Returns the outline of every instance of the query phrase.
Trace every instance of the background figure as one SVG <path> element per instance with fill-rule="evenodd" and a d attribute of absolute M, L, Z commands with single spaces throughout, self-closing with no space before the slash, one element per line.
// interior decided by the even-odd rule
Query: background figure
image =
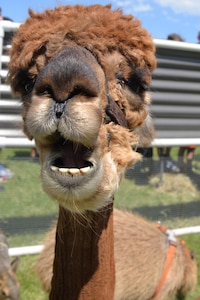
<path fill-rule="evenodd" d="M 192 162 L 194 157 L 194 153 L 196 148 L 196 146 L 183 146 L 185 147 L 180 147 L 178 153 L 178 163 L 180 170 L 180 172 L 184 172 L 188 174 L 191 174 L 192 172 Z M 184 161 L 184 155 L 186 152 L 186 164 Z"/>
<path fill-rule="evenodd" d="M 172 160 L 170 156 L 171 147 L 160 147 L 156 150 L 158 151 L 158 156 L 162 159 L 164 159 L 164 171 L 167 171 L 178 172 L 179 170 L 175 163 Z M 167 38 L 169 40 L 179 41 L 182 42 L 184 41 L 181 36 L 175 33 L 171 33 L 173 34 L 169 34 Z"/>
<path fill-rule="evenodd" d="M 169 40 L 179 41 L 184 42 L 184 40 L 180 35 L 173 33 L 174 34 L 169 34 L 167 38 Z"/>
<path fill-rule="evenodd" d="M 158 150 L 158 154 L 160 159 L 164 159 L 164 171 L 176 172 L 180 171 L 179 170 L 176 164 L 175 164 L 170 156 L 171 147 L 158 147 L 157 152 Z"/>
<path fill-rule="evenodd" d="M 200 43 L 200 31 L 199 31 L 197 36 L 198 42 L 199 45 Z"/>
<path fill-rule="evenodd" d="M 8 17 L 2 16 L 2 10 L 0 6 L 0 20 L 5 20 L 14 22 L 13 21 L 12 19 Z"/>

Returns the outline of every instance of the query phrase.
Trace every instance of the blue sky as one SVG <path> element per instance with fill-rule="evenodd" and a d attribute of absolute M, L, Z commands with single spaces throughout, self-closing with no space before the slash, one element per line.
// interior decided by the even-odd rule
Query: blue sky
<path fill-rule="evenodd" d="M 82 4 L 87 5 L 99 3 L 105 5 L 111 2 L 113 9 L 121 8 L 125 14 L 131 14 L 142 21 L 142 26 L 149 31 L 153 38 L 157 38 L 166 39 L 168 34 L 173 33 L 180 34 L 186 42 L 197 43 L 197 34 L 200 29 L 200 0 L 109 0 L 111 1 L 102 0 L 58 0 L 0 0 L 0 5 L 2 9 L 3 15 L 11 18 L 17 22 L 24 22 L 28 15 L 28 8 L 32 8 L 34 11 L 41 12 L 46 9 L 53 8 L 61 4 L 65 5 Z"/>

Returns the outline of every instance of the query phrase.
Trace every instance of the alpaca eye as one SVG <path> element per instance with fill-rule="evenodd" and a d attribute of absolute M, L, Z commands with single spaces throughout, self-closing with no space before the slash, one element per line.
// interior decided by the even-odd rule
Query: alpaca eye
<path fill-rule="evenodd" d="M 143 93 L 143 92 L 148 90 L 148 85 L 147 87 L 146 83 L 142 82 L 140 79 L 136 78 L 132 78 L 128 80 L 127 79 L 126 83 L 129 88 L 134 92 L 137 94 L 139 94 Z"/>
<path fill-rule="evenodd" d="M 126 85 L 134 92 L 139 95 L 143 93 L 143 92 L 148 90 L 148 87 L 144 79 L 144 75 L 142 71 L 140 70 L 133 70 L 129 76 L 129 77 L 126 81 Z"/>
<path fill-rule="evenodd" d="M 27 94 L 31 92 L 33 89 L 34 85 L 34 81 L 31 81 L 27 83 L 24 87 L 25 90 Z"/>
<path fill-rule="evenodd" d="M 116 74 L 116 79 L 117 83 L 119 83 L 123 88 L 125 83 L 126 85 L 126 79 L 124 77 L 123 71 L 122 73 L 121 71 Z"/>
<path fill-rule="evenodd" d="M 37 86 L 36 91 L 36 93 L 38 96 L 47 95 L 52 98 L 55 99 L 53 89 L 52 90 L 51 86 L 47 85 L 40 85 L 42 86 Z"/>
<path fill-rule="evenodd" d="M 70 93 L 74 95 L 73 96 L 81 94 L 84 94 L 85 93 L 84 89 L 80 86 L 75 86 L 72 92 Z"/>
<path fill-rule="evenodd" d="M 148 90 L 148 87 L 145 82 L 144 82 L 139 78 L 136 76 L 132 76 L 128 79 L 125 79 L 122 72 L 121 71 L 118 75 L 117 73 L 117 82 L 121 84 L 123 86 L 125 85 L 133 92 L 140 95 L 141 94 L 145 91 Z"/>
<path fill-rule="evenodd" d="M 82 95 L 90 97 L 95 97 L 96 95 L 95 91 L 92 91 L 94 90 L 88 88 L 88 89 L 84 87 L 80 86 L 75 86 L 69 95 L 68 98 L 69 99 L 77 95 Z"/>

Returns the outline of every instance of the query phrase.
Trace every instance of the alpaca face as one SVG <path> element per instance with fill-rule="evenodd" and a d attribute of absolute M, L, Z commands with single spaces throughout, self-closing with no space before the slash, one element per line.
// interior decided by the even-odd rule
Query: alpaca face
<path fill-rule="evenodd" d="M 126 129 L 111 122 L 106 123 L 105 109 L 107 105 L 106 80 L 104 72 L 91 53 L 80 46 L 66 46 L 46 64 L 36 78 L 32 91 L 26 98 L 24 112 L 25 131 L 28 136 L 34 137 L 40 157 L 42 168 L 42 180 L 44 190 L 52 197 L 69 210 L 82 212 L 86 209 L 95 210 L 112 200 L 112 196 L 118 186 L 124 167 L 140 158 L 131 148 L 131 143 L 122 141 L 129 134 Z M 122 157 L 119 153 L 122 147 L 127 148 Z M 133 144 L 138 143 L 135 135 L 132 139 Z M 131 136 L 127 138 L 131 140 Z"/>
<path fill-rule="evenodd" d="M 33 37 L 35 33 L 35 26 L 38 22 L 36 13 L 34 20 L 34 15 L 24 24 L 13 42 L 13 47 L 11 51 L 10 72 L 9 79 L 13 89 L 21 95 L 23 103 L 23 123 L 24 131 L 28 137 L 35 140 L 41 163 L 43 188 L 52 197 L 69 210 L 75 212 L 82 212 L 86 210 L 96 210 L 112 201 L 113 195 L 126 168 L 136 162 L 141 157 L 132 149 L 137 143 L 139 134 L 135 135 L 134 130 L 142 125 L 148 117 L 147 105 L 148 101 L 147 89 L 150 81 L 154 60 L 151 55 L 152 67 L 140 49 L 127 48 L 124 44 L 118 41 L 120 33 L 116 33 L 115 43 L 121 43 L 124 48 L 119 51 L 115 46 L 111 50 L 113 30 L 111 36 L 106 37 L 106 32 L 111 33 L 107 27 L 102 34 L 89 32 L 100 26 L 94 23 L 102 18 L 101 25 L 106 22 L 109 27 L 109 14 L 118 20 L 120 16 L 110 11 L 109 7 L 94 6 L 88 7 L 76 6 L 74 7 L 62 7 L 41 16 L 40 23 L 44 20 L 44 29 L 49 28 L 41 37 L 41 45 L 38 37 Z M 56 18 L 57 13 L 59 17 L 60 23 L 63 27 L 54 31 L 52 23 Z M 147 35 L 147 44 L 143 48 L 149 53 L 155 51 Z M 81 23 L 73 23 L 79 19 L 81 10 L 82 14 Z M 26 31 L 28 31 L 28 38 L 23 46 Z M 129 19 L 125 20 L 122 16 L 123 22 L 127 20 L 127 26 L 131 25 Z M 72 10 L 78 17 L 71 18 Z M 91 25 L 86 31 L 87 23 L 91 21 Z M 95 44 L 99 39 L 99 35 L 103 42 Z M 17 59 L 17 51 L 21 51 Z M 132 34 L 129 41 L 132 43 Z M 99 15 L 94 18 L 94 13 Z M 69 27 L 69 33 L 65 32 Z M 74 31 L 70 32 L 72 27 Z"/>
<path fill-rule="evenodd" d="M 103 194 L 101 185 L 103 184 L 107 190 L 105 200 L 111 193 L 113 184 L 115 189 L 118 182 L 118 177 L 113 160 L 108 150 L 106 152 L 107 144 L 107 129 L 102 125 L 103 117 L 102 98 L 105 98 L 104 90 L 105 82 L 105 76 L 100 66 L 91 54 L 85 48 L 77 47 L 66 47 L 53 58 L 42 70 L 38 75 L 31 94 L 29 107 L 25 113 L 25 124 L 28 135 L 34 136 L 40 156 L 42 167 L 42 177 L 44 190 L 51 196 L 56 199 L 64 206 L 73 211 L 82 211 L 86 208 L 95 209 L 103 204 L 98 202 L 98 194 Z M 108 180 L 108 167 L 110 170 L 110 177 Z M 89 199 L 95 197 L 94 201 Z"/>

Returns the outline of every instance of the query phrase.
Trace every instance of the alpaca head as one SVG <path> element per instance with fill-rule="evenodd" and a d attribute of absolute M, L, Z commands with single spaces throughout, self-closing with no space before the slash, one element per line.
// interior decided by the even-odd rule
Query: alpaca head
<path fill-rule="evenodd" d="M 0 300 L 4 300 L 8 299 L 13 300 L 18 300 L 20 296 L 19 297 L 20 291 L 20 287 L 19 282 L 16 275 L 16 271 L 17 271 L 19 264 L 19 259 L 18 257 L 11 262 L 11 261 L 8 250 L 8 246 L 7 241 L 5 236 L 1 231 L 0 233 Z"/>
<path fill-rule="evenodd" d="M 114 193 L 126 168 L 134 164 L 141 157 L 133 150 L 138 142 L 142 143 L 142 131 L 137 129 L 149 123 L 148 108 L 149 101 L 148 90 L 151 79 L 151 73 L 155 66 L 154 45 L 149 35 L 132 16 L 123 16 L 121 11 L 112 11 L 110 7 L 97 5 L 87 7 L 79 5 L 75 6 L 62 6 L 52 10 L 48 10 L 41 14 L 30 11 L 30 17 L 19 29 L 13 41 L 13 45 L 10 53 L 11 57 L 9 68 L 9 81 L 14 92 L 20 94 L 23 104 L 23 130 L 30 139 L 34 138 L 40 157 L 42 169 L 42 180 L 44 190 L 66 208 L 72 211 L 96 210 L 111 201 Z M 151 141 L 152 136 L 149 129 L 147 140 Z"/>
<path fill-rule="evenodd" d="M 20 286 L 16 276 L 16 272 L 18 267 L 19 262 L 19 258 L 15 258 L 11 263 L 11 264 L 8 269 L 3 272 L 0 271 L 0 300 L 4 300 L 8 299 L 13 300 L 19 300 L 19 294 Z M 1 269 L 1 265 L 0 267 Z"/>

